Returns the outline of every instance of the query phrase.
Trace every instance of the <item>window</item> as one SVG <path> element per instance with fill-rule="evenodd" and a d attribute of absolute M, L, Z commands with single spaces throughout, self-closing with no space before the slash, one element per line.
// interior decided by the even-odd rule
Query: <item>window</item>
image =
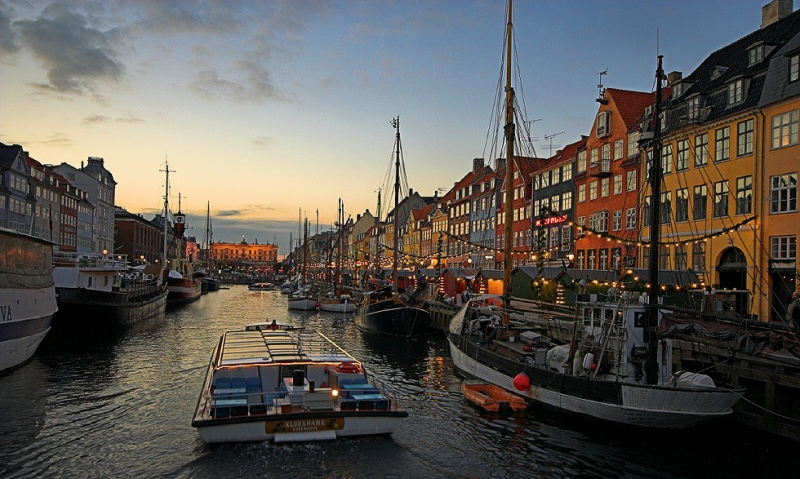
<path fill-rule="evenodd" d="M 598 148 L 594 148 L 590 150 L 590 156 L 589 167 L 593 167 L 597 166 L 598 162 Z"/>
<path fill-rule="evenodd" d="M 586 201 L 586 185 L 584 184 L 580 184 L 582 185 L 578 185 L 578 194 L 577 199 L 578 203 Z"/>
<path fill-rule="evenodd" d="M 611 159 L 611 144 L 606 144 L 601 147 L 601 159 Z"/>
<path fill-rule="evenodd" d="M 666 145 L 662 147 L 661 163 L 662 171 L 664 175 L 672 173 L 672 145 Z"/>
<path fill-rule="evenodd" d="M 644 198 L 643 221 L 643 226 L 650 226 L 651 222 L 651 195 Z"/>
<path fill-rule="evenodd" d="M 612 270 L 617 271 L 621 269 L 621 248 L 612 248 L 611 253 L 612 262 L 611 267 Z"/>
<path fill-rule="evenodd" d="M 596 251 L 594 250 L 589 250 L 588 253 L 587 268 L 590 269 L 596 269 Z"/>
<path fill-rule="evenodd" d="M 601 179 L 601 188 L 600 195 L 601 197 L 605 197 L 609 196 L 610 190 L 610 179 L 608 178 L 605 178 Z"/>
<path fill-rule="evenodd" d="M 687 114 L 689 120 L 693 120 L 699 118 L 700 114 L 700 97 L 696 97 L 691 99 L 687 102 Z"/>
<path fill-rule="evenodd" d="M 606 249 L 603 249 L 599 250 L 599 269 L 603 270 L 607 270 L 608 268 L 608 250 Z"/>
<path fill-rule="evenodd" d="M 800 79 L 800 55 L 795 55 L 789 58 L 789 82 L 794 82 Z"/>
<path fill-rule="evenodd" d="M 688 206 L 689 202 L 688 195 L 688 187 L 683 189 L 678 189 L 676 192 L 676 207 L 675 222 L 684 222 L 688 220 Z"/>
<path fill-rule="evenodd" d="M 589 217 L 589 228 L 595 231 L 600 232 L 608 232 L 609 212 L 606 210 L 603 211 L 600 211 Z"/>
<path fill-rule="evenodd" d="M 669 261 L 670 257 L 669 249 L 667 245 L 660 245 L 659 250 L 659 260 L 660 258 L 659 265 L 660 269 L 665 270 L 670 269 Z"/>
<path fill-rule="evenodd" d="M 560 168 L 555 168 L 557 169 L 552 170 L 551 180 L 551 184 L 554 185 L 558 184 L 560 181 Z"/>
<path fill-rule="evenodd" d="M 622 229 L 622 210 L 617 210 L 613 212 L 612 217 L 612 231 L 618 231 Z"/>
<path fill-rule="evenodd" d="M 624 141 L 621 139 L 614 141 L 614 158 L 615 160 L 623 158 Z"/>
<path fill-rule="evenodd" d="M 627 156 L 630 157 L 636 156 L 638 152 L 638 141 L 640 136 L 640 132 L 635 132 L 628 135 L 628 141 Z"/>
<path fill-rule="evenodd" d="M 541 188 L 545 188 L 550 186 L 550 172 L 546 172 L 541 175 Z"/>
<path fill-rule="evenodd" d="M 797 211 L 797 173 L 788 174 L 773 176 L 770 180 L 770 213 L 780 213 Z"/>
<path fill-rule="evenodd" d="M 562 227 L 562 242 L 561 251 L 569 251 L 571 248 L 571 226 L 567 225 Z"/>
<path fill-rule="evenodd" d="M 771 259 L 782 260 L 796 260 L 796 236 L 792 235 L 790 236 L 786 236 L 770 237 L 770 255 Z"/>
<path fill-rule="evenodd" d="M 737 157 L 745 156 L 753 153 L 753 136 L 754 122 L 752 118 L 748 120 L 744 121 L 737 124 Z"/>
<path fill-rule="evenodd" d="M 750 176 L 737 178 L 736 201 L 736 215 L 750 214 L 752 211 L 752 177 Z"/>
<path fill-rule="evenodd" d="M 622 174 L 619 174 L 614 176 L 613 190 L 613 194 L 621 194 L 622 192 Z"/>
<path fill-rule="evenodd" d="M 707 214 L 707 194 L 708 194 L 706 185 L 699 185 L 694 187 L 693 217 L 693 219 L 698 220 L 705 219 Z"/>
<path fill-rule="evenodd" d="M 560 245 L 559 244 L 559 239 L 558 237 L 560 228 L 557 226 L 555 227 L 551 227 L 550 230 L 550 248 L 555 248 Z"/>
<path fill-rule="evenodd" d="M 633 171 L 628 171 L 626 174 L 626 188 L 628 192 L 635 191 L 636 189 L 637 184 L 636 177 L 636 170 L 631 170 Z"/>
<path fill-rule="evenodd" d="M 715 135 L 715 162 L 720 162 L 729 160 L 730 156 L 730 127 L 727 126 L 716 130 Z"/>
<path fill-rule="evenodd" d="M 576 265 L 577 269 L 584 269 L 584 262 L 585 254 L 583 250 L 579 250 L 577 253 L 576 258 Z"/>
<path fill-rule="evenodd" d="M 578 151 L 577 160 L 577 173 L 581 173 L 586 171 L 587 167 L 586 160 L 586 151 L 584 150 L 579 152 Z"/>
<path fill-rule="evenodd" d="M 660 220 L 661 224 L 666 224 L 670 223 L 671 219 L 671 192 L 663 192 L 660 197 L 661 199 L 659 208 L 660 214 Z"/>
<path fill-rule="evenodd" d="M 772 117 L 772 148 L 774 149 L 798 144 L 798 110 L 794 110 L 783 114 Z"/>
<path fill-rule="evenodd" d="M 705 249 L 706 243 L 703 241 L 699 241 L 692 244 L 692 269 L 695 273 L 700 274 L 705 274 Z"/>
<path fill-rule="evenodd" d="M 562 167 L 562 180 L 565 181 L 571 180 L 573 176 L 572 173 L 572 165 L 570 164 Z"/>
<path fill-rule="evenodd" d="M 687 258 L 686 245 L 680 244 L 675 247 L 675 270 L 687 270 Z"/>
<path fill-rule="evenodd" d="M 678 82 L 673 85 L 672 96 L 673 98 L 677 98 L 681 96 L 683 93 L 684 88 L 684 84 L 680 82 Z"/>
<path fill-rule="evenodd" d="M 636 228 L 636 208 L 627 208 L 626 211 L 626 227 L 625 225 L 626 230 L 631 230 Z"/>
<path fill-rule="evenodd" d="M 728 216 L 728 192 L 729 194 L 728 180 L 717 182 L 714 183 L 714 204 L 713 217 L 718 218 Z"/>
<path fill-rule="evenodd" d="M 593 200 L 597 199 L 597 191 L 598 193 L 597 186 L 597 181 L 594 181 L 589 183 L 589 200 Z"/>
<path fill-rule="evenodd" d="M 702 167 L 708 165 L 708 135 L 706 132 L 705 134 L 697 135 L 695 138 L 695 156 L 694 167 Z"/>
<path fill-rule="evenodd" d="M 677 141 L 676 167 L 677 172 L 678 171 L 688 170 L 688 162 L 689 140 L 687 139 Z"/>
<path fill-rule="evenodd" d="M 559 195 L 554 195 L 551 197 L 551 201 L 550 208 L 553 212 L 557 212 L 561 209 L 560 205 L 561 201 L 560 202 L 561 199 Z"/>
<path fill-rule="evenodd" d="M 562 196 L 562 210 L 564 211 L 568 211 L 572 209 L 572 204 L 573 192 L 571 191 L 567 191 L 569 192 L 565 192 Z"/>
<path fill-rule="evenodd" d="M 601 138 L 606 136 L 610 134 L 610 111 L 603 111 L 598 113 L 596 123 L 596 134 L 597 138 Z"/>
<path fill-rule="evenodd" d="M 728 106 L 733 105 L 741 102 L 744 98 L 744 79 L 741 78 L 736 80 L 728 85 Z"/>
<path fill-rule="evenodd" d="M 764 44 L 760 44 L 748 50 L 748 66 L 751 66 L 763 60 L 764 54 Z"/>

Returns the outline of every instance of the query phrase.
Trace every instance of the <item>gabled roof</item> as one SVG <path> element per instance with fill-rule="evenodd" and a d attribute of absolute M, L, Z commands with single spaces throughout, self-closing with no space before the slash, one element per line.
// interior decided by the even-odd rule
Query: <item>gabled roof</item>
<path fill-rule="evenodd" d="M 615 106 L 622 119 L 627 130 L 635 125 L 642 117 L 646 108 L 655 103 L 655 93 L 651 93 L 625 90 L 610 88 L 606 88 L 606 94 L 612 98 Z"/>
<path fill-rule="evenodd" d="M 9 168 L 13 165 L 15 160 L 23 149 L 20 145 L 7 145 L 0 143 L 0 167 Z"/>
<path fill-rule="evenodd" d="M 426 219 L 433 208 L 436 205 L 432 203 L 422 208 L 412 210 L 413 217 L 415 221 L 422 221 Z"/>
<path fill-rule="evenodd" d="M 578 141 L 567 145 L 561 150 L 557 151 L 555 155 L 547 159 L 545 166 L 547 168 L 553 167 L 569 161 L 576 157 L 578 150 L 585 146 L 588 139 L 588 137 L 584 136 Z"/>

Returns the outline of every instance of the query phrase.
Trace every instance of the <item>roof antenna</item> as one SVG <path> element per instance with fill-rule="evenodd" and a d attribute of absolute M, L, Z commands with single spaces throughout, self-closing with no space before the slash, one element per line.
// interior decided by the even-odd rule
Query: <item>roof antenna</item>
<path fill-rule="evenodd" d="M 605 92 L 605 89 L 602 83 L 602 77 L 607 74 L 607 68 L 603 71 L 598 73 L 599 77 L 598 92 L 598 98 L 595 100 L 599 103 L 604 104 L 604 105 L 608 103 L 604 96 Z"/>

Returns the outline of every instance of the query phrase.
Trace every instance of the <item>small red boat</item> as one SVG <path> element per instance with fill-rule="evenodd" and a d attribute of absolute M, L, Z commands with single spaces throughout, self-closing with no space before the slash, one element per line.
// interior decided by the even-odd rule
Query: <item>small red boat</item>
<path fill-rule="evenodd" d="M 479 380 L 466 380 L 461 383 L 462 391 L 466 399 L 477 406 L 489 412 L 496 412 L 500 410 L 510 410 L 514 412 L 522 411 L 527 408 L 527 404 L 523 398 L 510 393 L 499 387 Z"/>

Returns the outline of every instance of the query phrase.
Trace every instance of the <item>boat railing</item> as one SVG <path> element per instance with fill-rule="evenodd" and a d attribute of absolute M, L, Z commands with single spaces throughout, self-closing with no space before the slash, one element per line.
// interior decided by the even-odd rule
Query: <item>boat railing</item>
<path fill-rule="evenodd" d="M 74 267 L 99 268 L 123 270 L 127 268 L 127 255 L 113 255 L 93 253 L 73 252 L 53 252 L 53 267 Z"/>

